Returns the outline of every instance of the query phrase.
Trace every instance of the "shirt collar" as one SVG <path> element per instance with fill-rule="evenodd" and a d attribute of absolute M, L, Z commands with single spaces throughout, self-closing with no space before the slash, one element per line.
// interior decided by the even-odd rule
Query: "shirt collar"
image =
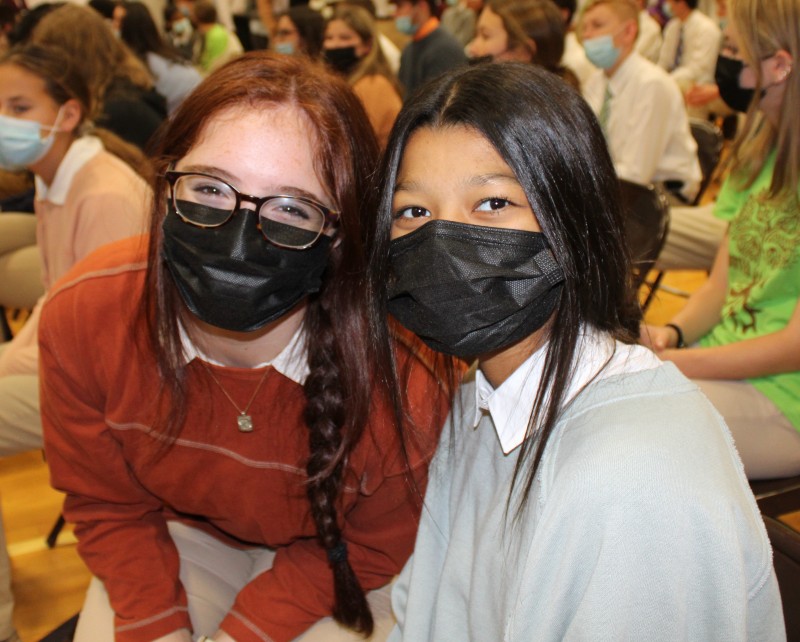
<path fill-rule="evenodd" d="M 546 343 L 534 353 L 496 389 L 492 387 L 479 368 L 476 373 L 475 398 L 475 415 L 473 419 L 473 428 L 477 427 L 483 416 L 488 413 L 492 418 L 503 452 L 508 455 L 524 441 L 537 390 L 541 379 L 546 355 Z M 574 372 L 566 391 L 564 405 L 570 402 L 587 384 L 618 374 L 650 369 L 659 366 L 662 362 L 649 350 L 639 345 L 628 345 L 617 342 L 606 334 L 591 328 L 579 334 L 574 360 Z"/>
<path fill-rule="evenodd" d="M 439 25 L 439 20 L 436 16 L 431 16 L 426 22 L 421 25 L 415 34 L 413 40 L 418 41 L 423 39 L 432 33 Z"/>
<path fill-rule="evenodd" d="M 304 385 L 309 373 L 305 340 L 305 334 L 301 325 L 281 352 L 271 361 L 266 361 L 253 366 L 253 369 L 263 368 L 271 365 L 276 371 L 299 385 Z M 198 358 L 208 363 L 226 368 L 226 365 L 205 354 L 191 341 L 182 324 L 179 324 L 180 339 L 186 364 L 196 358 Z"/>
<path fill-rule="evenodd" d="M 92 136 L 83 136 L 73 141 L 56 171 L 52 184 L 48 187 L 39 176 L 35 176 L 35 183 L 36 199 L 41 200 L 46 200 L 56 205 L 64 205 L 73 180 L 75 176 L 84 166 L 90 160 L 104 148 L 99 138 Z"/>

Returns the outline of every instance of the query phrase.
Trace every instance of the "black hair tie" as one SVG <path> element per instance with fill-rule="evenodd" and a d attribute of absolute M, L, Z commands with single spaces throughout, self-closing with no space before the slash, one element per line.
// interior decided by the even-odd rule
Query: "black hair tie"
<path fill-rule="evenodd" d="M 337 564 L 346 561 L 348 557 L 347 546 L 344 541 L 340 541 L 337 545 L 327 550 L 327 555 L 328 559 L 331 564 Z"/>

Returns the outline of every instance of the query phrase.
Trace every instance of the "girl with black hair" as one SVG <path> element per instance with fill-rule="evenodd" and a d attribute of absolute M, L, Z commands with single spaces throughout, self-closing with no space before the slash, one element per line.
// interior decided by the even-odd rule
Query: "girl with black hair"
<path fill-rule="evenodd" d="M 88 259 L 57 286 L 43 312 L 41 339 L 45 444 L 53 485 L 67 493 L 63 515 L 74 523 L 82 557 L 94 575 L 74 638 L 79 642 L 183 642 L 208 636 L 217 642 L 307 641 L 384 640 L 391 623 L 387 585 L 411 553 L 428 462 L 447 406 L 431 372 L 415 355 L 413 342 L 389 344 L 384 321 L 368 311 L 375 294 L 365 279 L 365 241 L 373 235 L 375 198 L 366 183 L 377 162 L 377 146 L 365 113 L 346 83 L 303 58 L 260 53 L 244 55 L 211 75 L 182 103 L 162 135 L 149 237 L 112 246 Z"/>
<path fill-rule="evenodd" d="M 679 371 L 636 343 L 640 313 L 633 297 L 615 174 L 597 121 L 580 96 L 550 73 L 524 63 L 501 63 L 468 68 L 437 81 L 411 98 L 400 113 L 386 152 L 378 240 L 373 249 L 373 278 L 388 283 L 388 310 L 434 349 L 457 357 L 477 357 L 477 365 L 463 383 L 434 459 L 415 550 L 392 595 L 399 626 L 390 638 L 393 642 L 564 640 L 784 639 L 781 604 L 765 530 L 725 424 L 698 390 Z"/>

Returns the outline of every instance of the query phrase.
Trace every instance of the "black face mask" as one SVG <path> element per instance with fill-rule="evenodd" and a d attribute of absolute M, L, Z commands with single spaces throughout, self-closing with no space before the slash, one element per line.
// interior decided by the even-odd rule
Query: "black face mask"
<path fill-rule="evenodd" d="M 460 357 L 472 357 L 506 347 L 528 336 L 543 326 L 550 317 L 559 299 L 564 277 L 542 233 L 478 226 L 447 221 L 433 221 L 391 243 L 390 256 L 393 278 L 389 285 L 389 310 L 398 320 L 435 350 Z"/>
<path fill-rule="evenodd" d="M 715 78 L 722 100 L 732 109 L 739 112 L 746 112 L 754 97 L 754 90 L 740 87 L 740 76 L 744 65 L 742 61 L 720 55 L 717 60 L 715 72 Z"/>
<path fill-rule="evenodd" d="M 241 209 L 224 225 L 214 228 L 202 228 L 183 222 L 170 205 L 163 223 L 163 256 L 183 300 L 191 312 L 204 322 L 223 329 L 241 332 L 253 331 L 284 315 L 304 297 L 319 290 L 327 263 L 331 239 L 324 235 L 312 247 L 302 250 L 281 248 L 267 242 L 257 228 L 258 217 L 254 210 Z"/>
<path fill-rule="evenodd" d="M 354 46 L 331 49 L 324 49 L 323 52 L 325 60 L 332 68 L 342 74 L 347 75 L 352 72 L 357 65 L 360 59 L 356 54 Z"/>

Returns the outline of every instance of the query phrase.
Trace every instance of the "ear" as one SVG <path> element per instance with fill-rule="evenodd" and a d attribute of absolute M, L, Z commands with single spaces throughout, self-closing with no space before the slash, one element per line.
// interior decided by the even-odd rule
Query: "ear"
<path fill-rule="evenodd" d="M 79 102 L 74 99 L 70 99 L 61 106 L 61 118 L 59 128 L 63 132 L 73 133 L 77 130 L 83 119 L 83 113 Z"/>
<path fill-rule="evenodd" d="M 765 62 L 765 74 L 766 76 L 764 84 L 767 85 L 780 84 L 793 72 L 793 60 L 791 55 L 785 50 L 780 50 Z"/>
<path fill-rule="evenodd" d="M 636 41 L 638 33 L 638 24 L 632 20 L 629 20 L 623 25 L 623 29 L 620 34 L 625 45 L 633 47 Z"/>

